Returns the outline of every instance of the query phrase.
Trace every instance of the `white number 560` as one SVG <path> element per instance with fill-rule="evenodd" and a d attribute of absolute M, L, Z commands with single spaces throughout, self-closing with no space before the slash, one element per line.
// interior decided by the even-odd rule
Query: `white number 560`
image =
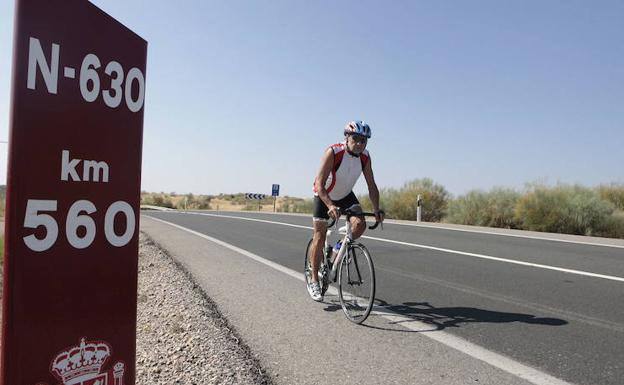
<path fill-rule="evenodd" d="M 42 252 L 52 247 L 57 240 L 59 231 L 57 221 L 50 215 L 41 212 L 57 212 L 57 200 L 41 200 L 29 199 L 27 205 L 23 227 L 33 229 L 44 226 L 46 233 L 44 238 L 40 239 L 33 234 L 27 236 L 23 238 L 27 247 L 36 252 Z M 94 240 L 97 232 L 95 221 L 89 215 L 97 211 L 95 205 L 87 200 L 79 200 L 72 204 L 68 211 L 65 228 L 68 242 L 76 249 L 83 249 L 89 247 Z M 111 245 L 118 247 L 126 246 L 132 238 L 135 230 L 135 216 L 134 211 L 128 203 L 123 201 L 117 201 L 110 205 L 106 212 L 104 224 L 104 231 L 106 238 Z M 114 218 L 119 213 L 125 214 L 126 230 L 122 235 L 117 235 L 114 230 Z M 82 227 L 85 229 L 84 235 L 80 236 L 77 230 Z"/>

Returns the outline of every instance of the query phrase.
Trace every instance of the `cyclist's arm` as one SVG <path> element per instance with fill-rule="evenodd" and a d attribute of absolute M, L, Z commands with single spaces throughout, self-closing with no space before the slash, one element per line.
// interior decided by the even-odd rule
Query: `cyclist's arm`
<path fill-rule="evenodd" d="M 325 187 L 325 185 L 330 174 L 333 166 L 334 156 L 333 150 L 329 147 L 324 154 L 321 161 L 321 166 L 318 172 L 315 180 L 316 188 L 317 193 L 320 199 L 324 202 L 327 207 L 331 210 L 333 203 Z"/>
<path fill-rule="evenodd" d="M 379 205 L 379 191 L 375 181 L 372 169 L 371 160 L 370 157 L 363 170 L 364 177 L 368 186 L 369 194 L 373 207 L 373 210 L 376 215 L 376 221 L 383 221 L 383 215 L 377 214 L 380 212 Z"/>

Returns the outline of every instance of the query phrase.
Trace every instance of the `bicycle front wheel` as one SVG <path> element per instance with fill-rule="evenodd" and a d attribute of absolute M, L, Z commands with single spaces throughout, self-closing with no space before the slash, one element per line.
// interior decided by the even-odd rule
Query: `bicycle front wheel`
<path fill-rule="evenodd" d="M 348 252 L 342 259 L 338 273 L 338 285 L 339 297 L 342 308 L 347 318 L 351 321 L 358 324 L 364 322 L 370 313 L 374 302 L 375 294 L 375 275 L 373 262 L 369 252 L 363 244 L 354 244 L 349 246 Z"/>

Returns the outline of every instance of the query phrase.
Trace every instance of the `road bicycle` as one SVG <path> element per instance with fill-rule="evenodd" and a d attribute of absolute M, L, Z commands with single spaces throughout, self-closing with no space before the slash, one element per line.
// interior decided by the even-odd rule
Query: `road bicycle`
<path fill-rule="evenodd" d="M 338 292 L 341 306 L 347 318 L 354 323 L 360 324 L 365 321 L 372 309 L 375 296 L 375 275 L 373 262 L 369 251 L 362 243 L 356 242 L 352 239 L 352 232 L 350 220 L 351 216 L 375 216 L 374 213 L 359 212 L 348 209 L 343 211 L 346 216 L 346 225 L 338 230 L 339 234 L 343 235 L 341 247 L 333 262 L 331 260 L 333 248 L 329 240 L 332 233 L 332 228 L 336 221 L 332 218 L 329 223 L 323 251 L 323 258 L 319 267 L 318 276 L 323 296 L 331 284 L 338 282 Z M 311 263 L 309 259 L 310 250 L 313 239 L 310 239 L 306 249 L 304 271 L 306 284 L 310 283 L 311 273 Z M 373 230 L 382 222 L 377 222 L 368 228 Z"/>

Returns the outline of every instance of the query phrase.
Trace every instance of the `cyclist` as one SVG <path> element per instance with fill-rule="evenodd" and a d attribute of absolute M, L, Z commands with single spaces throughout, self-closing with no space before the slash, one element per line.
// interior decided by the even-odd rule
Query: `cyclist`
<path fill-rule="evenodd" d="M 311 273 L 310 282 L 307 288 L 312 299 L 316 301 L 323 301 L 318 276 L 318 270 L 323 257 L 322 255 L 327 229 L 327 222 L 330 216 L 338 220 L 341 210 L 347 209 L 360 210 L 359 202 L 352 189 L 362 172 L 367 182 L 369 194 L 377 221 L 382 222 L 385 214 L 379 208 L 379 193 L 372 171 L 370 155 L 366 148 L 367 142 L 371 135 L 371 130 L 368 124 L 361 121 L 350 121 L 344 128 L 345 142 L 333 144 L 325 151 L 321 161 L 321 166 L 315 179 L 314 184 L 313 241 L 310 249 Z M 351 217 L 353 239 L 359 238 L 364 232 L 366 228 L 364 217 Z"/>

